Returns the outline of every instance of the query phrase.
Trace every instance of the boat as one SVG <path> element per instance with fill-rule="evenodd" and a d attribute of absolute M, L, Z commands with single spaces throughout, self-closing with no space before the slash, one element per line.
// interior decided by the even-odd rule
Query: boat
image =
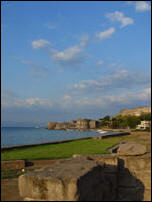
<path fill-rule="evenodd" d="M 41 128 L 39 126 L 35 126 L 36 130 L 37 129 Z"/>
<path fill-rule="evenodd" d="M 102 133 L 106 133 L 108 131 L 98 130 L 97 131 L 97 132 Z"/>

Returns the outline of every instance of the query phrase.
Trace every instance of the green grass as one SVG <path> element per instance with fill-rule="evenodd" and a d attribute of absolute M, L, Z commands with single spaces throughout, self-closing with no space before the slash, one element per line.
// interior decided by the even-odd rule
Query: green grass
<path fill-rule="evenodd" d="M 52 159 L 67 158 L 72 157 L 73 154 L 80 154 L 84 155 L 89 154 L 106 154 L 110 153 L 106 150 L 112 147 L 117 144 L 121 141 L 131 141 L 141 143 L 147 145 L 148 151 L 149 153 L 151 150 L 151 142 L 150 140 L 142 139 L 142 136 L 149 136 L 150 138 L 150 133 L 142 132 L 133 132 L 129 135 L 118 137 L 113 137 L 105 139 L 99 140 L 90 139 L 80 140 L 75 140 L 70 142 L 57 144 L 44 145 L 28 147 L 29 148 L 21 148 L 4 151 L 1 152 L 1 159 L 2 161 L 17 160 L 35 160 L 48 159 Z"/>
<path fill-rule="evenodd" d="M 85 140 L 77 140 L 65 143 L 56 144 L 44 145 L 30 147 L 26 148 L 14 149 L 6 151 L 2 151 L 1 154 L 1 160 L 5 161 L 6 160 L 33 160 L 48 159 L 52 159 L 67 158 L 72 157 L 73 154 L 108 154 L 107 149 L 115 145 L 119 142 L 121 138 L 119 137 L 114 137 L 116 138 L 111 138 L 100 140 L 87 139 Z"/>

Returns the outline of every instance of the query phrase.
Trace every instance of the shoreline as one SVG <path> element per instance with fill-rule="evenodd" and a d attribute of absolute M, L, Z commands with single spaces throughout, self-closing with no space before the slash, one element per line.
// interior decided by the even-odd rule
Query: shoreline
<path fill-rule="evenodd" d="M 46 145 L 57 144 L 70 142 L 78 140 L 83 140 L 92 139 L 96 137 L 100 137 L 102 139 L 113 137 L 124 136 L 122 135 L 127 135 L 131 134 L 129 132 L 111 131 L 112 132 L 114 133 L 108 135 L 104 133 L 109 132 L 110 132 L 110 131 L 106 131 L 103 133 L 101 133 L 97 131 L 96 132 L 100 133 L 98 134 L 100 135 L 88 137 L 83 138 L 71 139 L 67 140 L 63 140 L 51 142 L 38 143 L 32 144 L 21 145 L 7 146 L 1 146 L 1 151 L 5 151 L 15 149 L 25 148 L 38 146 L 42 145 Z"/>

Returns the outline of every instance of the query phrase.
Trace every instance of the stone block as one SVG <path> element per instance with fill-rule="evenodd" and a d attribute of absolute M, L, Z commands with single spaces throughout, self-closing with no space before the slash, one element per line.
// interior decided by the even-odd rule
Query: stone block
<path fill-rule="evenodd" d="M 126 157 L 125 166 L 131 171 L 142 170 L 146 171 L 151 170 L 151 158 L 149 157 L 147 158 L 146 156 L 145 158 L 143 157 L 144 158 L 138 157 L 139 158 L 135 157 L 128 157 L 127 159 Z"/>
<path fill-rule="evenodd" d="M 147 172 L 141 171 L 140 172 L 138 171 L 134 173 L 135 177 L 142 182 L 144 186 L 146 189 L 150 189 L 151 187 L 151 171 L 145 171 Z"/>
<path fill-rule="evenodd" d="M 120 144 L 118 149 L 117 152 L 118 155 L 124 155 L 128 156 L 139 155 L 145 154 L 147 151 L 147 150 L 146 146 L 138 143 L 123 143 L 125 144 Z"/>
<path fill-rule="evenodd" d="M 52 165 L 43 169 L 34 171 L 33 172 L 29 172 L 19 177 L 19 187 L 20 195 L 25 199 L 29 198 L 33 200 L 58 201 L 97 201 L 112 200 L 116 199 L 116 182 L 112 181 L 117 179 L 113 176 L 107 178 L 104 172 L 104 166 L 92 160 L 89 160 L 85 158 L 71 158 L 73 159 L 68 159 Z"/>
<path fill-rule="evenodd" d="M 147 201 L 151 201 L 151 189 L 146 189 L 144 192 L 144 199 L 142 200 Z"/>
<path fill-rule="evenodd" d="M 103 164 L 104 163 L 110 165 L 117 166 L 118 162 L 117 156 L 113 154 L 114 155 L 89 155 L 88 158 L 92 159 L 98 162 L 99 163 Z"/>

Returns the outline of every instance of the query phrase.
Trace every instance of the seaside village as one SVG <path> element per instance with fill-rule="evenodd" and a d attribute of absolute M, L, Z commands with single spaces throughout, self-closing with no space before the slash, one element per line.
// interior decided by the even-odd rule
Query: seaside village
<path fill-rule="evenodd" d="M 2 174 L 3 178 L 2 183 L 2 201 L 151 201 L 151 133 L 151 107 L 141 107 L 127 110 L 125 108 L 113 117 L 107 116 L 98 120 L 80 119 L 69 122 L 58 123 L 56 122 L 49 122 L 47 126 L 48 130 L 95 130 L 101 133 L 106 133 L 108 130 L 112 132 L 110 135 L 104 135 L 81 139 L 56 142 L 31 146 L 12 147 L 12 151 L 9 147 L 3 148 L 2 153 Z M 117 127 L 117 131 L 112 129 Z M 6 179 L 12 177 L 15 179 Z"/>
<path fill-rule="evenodd" d="M 56 122 L 48 122 L 47 126 L 46 128 L 50 130 L 92 130 L 97 129 L 102 127 L 99 126 L 101 126 L 104 120 L 104 118 L 102 119 L 94 120 L 86 119 L 82 119 L 74 120 L 71 122 L 60 122 L 62 123 Z M 121 117 L 128 116 L 134 116 L 138 117 L 142 114 L 146 113 L 150 113 L 151 111 L 151 107 L 139 107 L 141 108 L 136 108 L 128 110 L 125 109 L 121 110 L 119 114 L 113 117 L 114 119 L 114 117 L 123 116 Z M 136 129 L 146 129 L 151 128 L 151 121 L 149 120 L 142 120 L 136 127 Z M 110 128 L 108 125 L 103 127 L 107 129 Z M 109 121 L 110 123 L 112 119 L 109 119 Z"/>

